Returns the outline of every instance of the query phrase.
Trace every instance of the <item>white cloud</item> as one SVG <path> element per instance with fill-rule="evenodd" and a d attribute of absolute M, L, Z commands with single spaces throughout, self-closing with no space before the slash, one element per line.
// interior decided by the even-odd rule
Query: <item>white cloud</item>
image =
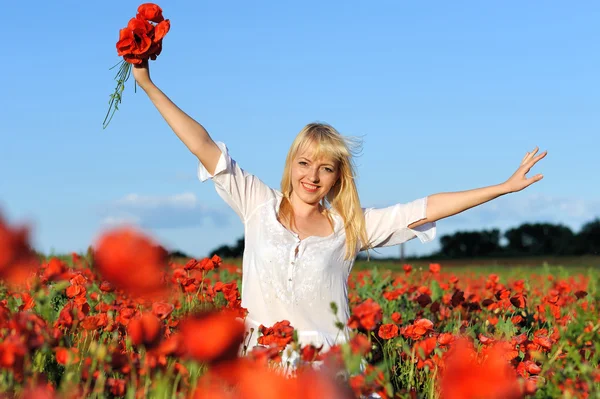
<path fill-rule="evenodd" d="M 107 216 L 102 220 L 102 224 L 109 225 L 109 226 L 128 225 L 137 225 L 140 223 L 140 219 L 134 216 L 122 216 L 118 217 L 112 216 Z"/>
<path fill-rule="evenodd" d="M 143 228 L 157 229 L 164 228 L 180 228 L 201 226 L 208 219 L 218 226 L 228 224 L 227 213 L 222 210 L 209 208 L 201 204 L 194 193 L 184 193 L 165 196 L 146 196 L 133 193 L 125 196 L 108 205 L 101 211 L 102 223 L 108 225 L 134 224 Z"/>
<path fill-rule="evenodd" d="M 196 195 L 192 193 L 184 193 L 168 196 L 143 196 L 136 194 L 129 194 L 115 202 L 116 205 L 121 206 L 125 206 L 138 207 L 148 209 L 157 208 L 163 206 L 168 206 L 191 209 L 197 206 L 198 203 Z"/>

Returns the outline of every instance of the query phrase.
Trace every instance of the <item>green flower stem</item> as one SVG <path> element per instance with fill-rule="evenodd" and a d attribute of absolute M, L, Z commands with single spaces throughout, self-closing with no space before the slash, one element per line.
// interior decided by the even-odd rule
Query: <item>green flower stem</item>
<path fill-rule="evenodd" d="M 122 94 L 124 90 L 125 86 L 125 82 L 129 79 L 131 73 L 132 65 L 124 60 L 117 64 L 110 69 L 114 68 L 120 64 L 119 70 L 115 77 L 117 84 L 114 93 L 110 95 L 109 108 L 107 113 L 103 122 L 103 130 L 107 127 L 122 100 Z"/>

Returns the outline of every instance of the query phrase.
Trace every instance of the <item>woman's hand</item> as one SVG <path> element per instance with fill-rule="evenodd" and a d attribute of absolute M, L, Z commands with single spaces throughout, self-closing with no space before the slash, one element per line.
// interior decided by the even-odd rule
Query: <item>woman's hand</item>
<path fill-rule="evenodd" d="M 145 90 L 153 84 L 153 83 L 150 77 L 148 61 L 147 60 L 140 63 L 142 64 L 133 65 L 133 75 L 137 83 L 141 88 Z"/>
<path fill-rule="evenodd" d="M 503 185 L 508 193 L 511 193 L 520 191 L 543 178 L 543 174 L 537 174 L 533 177 L 527 178 L 526 175 L 536 163 L 547 155 L 547 151 L 545 151 L 536 156 L 538 150 L 538 146 L 531 152 L 527 152 L 521 163 L 521 165 L 517 170 Z"/>

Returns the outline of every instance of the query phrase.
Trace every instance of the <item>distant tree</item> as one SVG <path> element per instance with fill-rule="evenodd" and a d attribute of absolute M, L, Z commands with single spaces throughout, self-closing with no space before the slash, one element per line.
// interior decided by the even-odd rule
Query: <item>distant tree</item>
<path fill-rule="evenodd" d="M 217 255 L 223 258 L 240 258 L 243 256 L 244 248 L 244 237 L 239 238 L 234 246 L 223 245 L 211 251 L 208 256 Z"/>
<path fill-rule="evenodd" d="M 581 229 L 575 238 L 575 246 L 577 254 L 581 254 L 600 255 L 600 218 L 596 218 L 596 219 L 587 223 L 583 225 Z"/>
<path fill-rule="evenodd" d="M 484 257 L 494 254 L 498 255 L 501 251 L 500 240 L 500 232 L 497 228 L 491 230 L 457 232 L 451 235 L 445 235 L 440 238 L 441 247 L 440 254 L 450 258 L 473 257 Z"/>
<path fill-rule="evenodd" d="M 182 258 L 190 258 L 190 256 L 182 251 L 180 250 L 173 250 L 175 251 L 171 251 L 168 253 L 169 257 Z"/>
<path fill-rule="evenodd" d="M 507 253 L 515 255 L 567 255 L 575 253 L 575 235 L 567 226 L 544 223 L 539 223 L 531 224 L 527 223 L 515 228 L 509 229 L 504 235 L 508 242 L 506 249 Z"/>

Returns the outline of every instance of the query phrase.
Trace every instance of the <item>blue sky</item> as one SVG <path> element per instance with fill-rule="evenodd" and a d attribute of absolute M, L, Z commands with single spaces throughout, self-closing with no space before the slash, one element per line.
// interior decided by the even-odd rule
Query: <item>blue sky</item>
<path fill-rule="evenodd" d="M 183 109 L 204 125 L 215 139 L 225 142 L 240 165 L 277 189 L 286 154 L 295 135 L 307 122 L 327 121 L 344 134 L 364 137 L 363 154 L 357 159 L 362 206 L 386 206 L 439 192 L 462 190 L 501 183 L 515 171 L 525 153 L 537 145 L 550 153 L 533 170 L 546 178 L 521 192 L 507 196 L 438 223 L 438 237 L 459 230 L 512 227 L 524 222 L 545 221 L 566 224 L 575 230 L 600 214 L 600 187 L 598 183 L 600 136 L 600 54 L 598 50 L 600 3 L 592 1 L 568 2 L 432 2 L 427 4 L 390 1 L 295 1 L 229 2 L 166 1 L 159 3 L 172 24 L 159 59 L 150 65 L 154 82 Z M 201 257 L 220 244 L 233 243 L 244 231 L 241 223 L 215 192 L 212 182 L 200 183 L 196 177 L 197 162 L 167 126 L 143 92 L 133 93 L 133 80 L 128 82 L 122 105 L 106 131 L 101 126 L 114 85 L 112 66 L 119 61 L 115 48 L 119 30 L 134 15 L 139 3 L 127 0 L 96 2 L 64 1 L 57 3 L 36 1 L 7 3 L 1 80 L 3 93 L 0 139 L 0 212 L 12 223 L 31 223 L 34 245 L 46 252 L 84 251 L 102 231 L 123 220 L 134 221 L 165 245 Z M 415 239 L 407 245 L 407 254 L 422 254 L 438 249 L 438 241 L 424 246 Z M 398 253 L 398 247 L 380 251 L 382 256 Z"/>

